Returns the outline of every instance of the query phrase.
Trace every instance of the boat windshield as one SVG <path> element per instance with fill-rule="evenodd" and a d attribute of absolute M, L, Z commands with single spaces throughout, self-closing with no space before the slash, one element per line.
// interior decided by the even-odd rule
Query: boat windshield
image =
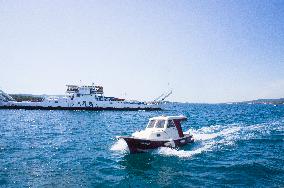
<path fill-rule="evenodd" d="M 172 128 L 173 127 L 174 129 L 175 125 L 174 123 L 173 120 L 169 120 L 167 126 L 167 128 Z"/>
<path fill-rule="evenodd" d="M 164 128 L 165 122 L 165 120 L 161 120 L 157 121 L 155 128 Z"/>
<path fill-rule="evenodd" d="M 155 124 L 156 121 L 154 120 L 150 120 L 148 124 L 147 128 L 153 128 Z"/>

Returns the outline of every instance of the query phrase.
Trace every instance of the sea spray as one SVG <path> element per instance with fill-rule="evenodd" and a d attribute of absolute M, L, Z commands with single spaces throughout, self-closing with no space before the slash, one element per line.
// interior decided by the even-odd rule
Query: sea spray
<path fill-rule="evenodd" d="M 175 156 L 183 158 L 184 157 L 192 157 L 193 155 L 200 154 L 206 151 L 210 151 L 210 150 L 212 147 L 212 145 L 208 144 L 193 150 L 181 150 L 173 148 L 162 147 L 157 150 L 157 153 L 162 155 L 171 156 Z"/>
<path fill-rule="evenodd" d="M 128 149 L 127 143 L 122 139 L 118 139 L 111 147 L 111 150 L 114 151 L 127 151 Z"/>

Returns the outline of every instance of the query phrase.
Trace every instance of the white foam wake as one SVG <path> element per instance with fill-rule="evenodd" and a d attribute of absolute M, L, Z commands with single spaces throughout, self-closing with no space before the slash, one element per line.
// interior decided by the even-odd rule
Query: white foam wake
<path fill-rule="evenodd" d="M 206 151 L 210 151 L 210 150 L 212 147 L 212 145 L 207 144 L 209 145 L 205 145 L 202 147 L 198 148 L 194 150 L 187 151 L 185 150 L 179 150 L 172 148 L 163 147 L 158 149 L 157 153 L 160 154 L 168 156 L 173 156 L 184 157 L 182 158 L 186 157 L 190 157 L 194 155 L 199 154 Z"/>
<path fill-rule="evenodd" d="M 122 139 L 118 139 L 111 147 L 111 150 L 114 151 L 127 151 L 128 149 L 127 143 Z"/>
<path fill-rule="evenodd" d="M 189 130 L 185 132 L 188 133 L 192 134 L 194 139 L 195 139 L 195 144 L 200 145 L 196 148 L 191 149 L 193 150 L 181 150 L 170 148 L 160 148 L 158 151 L 159 154 L 170 156 L 185 157 L 191 157 L 195 155 L 214 150 L 215 145 L 233 145 L 236 136 L 241 129 L 239 126 L 231 126 L 231 127 L 215 125 L 216 126 L 205 127 L 196 130 L 194 129 L 189 129 Z"/>
<path fill-rule="evenodd" d="M 129 150 L 126 142 L 122 139 L 118 139 L 111 147 L 110 150 L 115 151 L 127 151 Z M 141 137 L 143 135 L 143 131 L 137 131 L 133 133 L 132 136 L 139 137 Z"/>

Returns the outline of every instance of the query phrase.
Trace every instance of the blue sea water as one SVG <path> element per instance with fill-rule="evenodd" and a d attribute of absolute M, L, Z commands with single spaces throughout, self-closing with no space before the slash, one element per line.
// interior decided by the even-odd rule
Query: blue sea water
<path fill-rule="evenodd" d="M 262 105 L 192 104 L 175 104 L 167 106 L 167 110 L 146 112 L 142 111 L 68 111 L 18 110 L 0 110 L 0 187 L 224 187 L 284 187 L 284 106 Z M 195 143 L 178 149 L 162 148 L 144 154 L 129 154 L 125 142 L 115 140 L 116 135 L 129 135 L 144 128 L 149 118 L 160 114 L 171 115 L 178 115 L 182 114 L 188 116 L 188 121 L 183 124 L 183 129 L 192 133 L 195 139 Z"/>

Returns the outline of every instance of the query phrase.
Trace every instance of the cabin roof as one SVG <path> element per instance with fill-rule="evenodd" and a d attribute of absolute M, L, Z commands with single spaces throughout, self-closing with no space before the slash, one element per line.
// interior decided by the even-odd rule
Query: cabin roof
<path fill-rule="evenodd" d="M 167 116 L 161 115 L 163 116 L 159 116 L 150 118 L 150 120 L 186 120 L 187 118 L 187 117 L 182 115 L 178 116 Z"/>
<path fill-rule="evenodd" d="M 65 86 L 75 88 L 103 88 L 103 86 L 95 85 L 72 85 L 68 84 Z"/>

